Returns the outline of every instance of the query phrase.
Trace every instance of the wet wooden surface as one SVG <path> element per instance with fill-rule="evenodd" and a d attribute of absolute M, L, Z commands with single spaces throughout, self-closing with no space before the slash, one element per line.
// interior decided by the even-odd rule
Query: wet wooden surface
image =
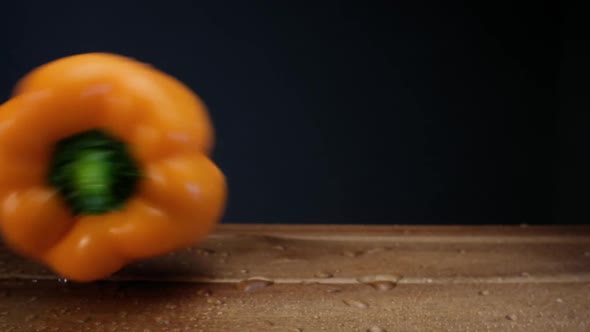
<path fill-rule="evenodd" d="M 86 284 L 58 281 L 55 275 L 35 264 L 22 259 L 0 246 L 0 331 L 327 331 L 590 331 L 590 227 L 479 227 L 327 226 L 223 225 L 208 240 L 197 247 L 131 265 L 107 280 Z"/>

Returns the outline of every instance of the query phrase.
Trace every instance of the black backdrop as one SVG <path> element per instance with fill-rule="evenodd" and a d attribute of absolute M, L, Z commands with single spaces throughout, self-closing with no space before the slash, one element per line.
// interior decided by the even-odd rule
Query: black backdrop
<path fill-rule="evenodd" d="M 61 56 L 90 51 L 116 52 L 146 61 L 182 79 L 200 95 L 210 107 L 218 135 L 214 158 L 229 178 L 230 198 L 224 222 L 355 223 L 561 223 L 585 222 L 588 183 L 586 147 L 588 122 L 585 82 L 587 46 L 576 34 L 585 18 L 577 8 L 542 4 L 465 4 L 458 1 L 373 1 L 350 3 L 339 1 L 121 1 L 22 1 L 3 4 L 1 14 L 0 90 L 5 100 L 15 81 L 33 67 Z"/>

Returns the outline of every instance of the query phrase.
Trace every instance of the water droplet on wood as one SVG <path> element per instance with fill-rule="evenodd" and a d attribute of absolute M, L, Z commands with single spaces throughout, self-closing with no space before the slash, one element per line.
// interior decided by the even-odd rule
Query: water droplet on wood
<path fill-rule="evenodd" d="M 375 275 L 373 276 L 367 276 L 359 278 L 356 280 L 362 283 L 370 286 L 377 290 L 381 291 L 385 291 L 390 290 L 396 287 L 398 282 L 401 278 L 401 276 L 395 275 Z"/>
<path fill-rule="evenodd" d="M 343 300 L 344 303 L 349 306 L 358 308 L 363 309 L 365 309 L 369 307 L 369 306 L 366 302 L 357 300 Z"/>
<path fill-rule="evenodd" d="M 342 291 L 342 288 L 338 287 L 331 287 L 326 290 L 329 293 L 337 293 Z"/>
<path fill-rule="evenodd" d="M 270 286 L 275 283 L 273 281 L 269 279 L 259 278 L 250 278 L 252 279 L 247 279 L 242 281 L 238 284 L 238 288 L 243 291 L 248 292 L 254 291 L 257 290 Z"/>
<path fill-rule="evenodd" d="M 387 281 L 375 281 L 368 284 L 370 285 L 377 290 L 381 291 L 385 291 L 390 290 L 396 287 L 397 284 L 393 282 Z"/>
<path fill-rule="evenodd" d="M 307 260 L 302 258 L 284 257 L 279 257 L 270 262 L 273 263 L 287 263 L 302 262 L 307 262 Z"/>
<path fill-rule="evenodd" d="M 479 295 L 486 296 L 490 294 L 488 290 L 482 290 L 478 292 Z"/>
<path fill-rule="evenodd" d="M 517 316 L 514 314 L 509 314 L 505 316 L 505 318 L 511 321 L 515 321 L 517 320 Z"/>

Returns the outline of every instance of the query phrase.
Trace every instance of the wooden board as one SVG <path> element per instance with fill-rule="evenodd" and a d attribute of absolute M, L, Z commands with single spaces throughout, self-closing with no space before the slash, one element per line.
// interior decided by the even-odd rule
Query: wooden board
<path fill-rule="evenodd" d="M 42 267 L 13 255 L 6 248 L 0 247 L 0 331 L 340 331 L 590 331 L 590 226 L 563 227 L 387 226 L 347 226 L 221 225 L 216 233 L 199 246 L 131 265 L 107 280 L 89 284 L 63 283 Z"/>

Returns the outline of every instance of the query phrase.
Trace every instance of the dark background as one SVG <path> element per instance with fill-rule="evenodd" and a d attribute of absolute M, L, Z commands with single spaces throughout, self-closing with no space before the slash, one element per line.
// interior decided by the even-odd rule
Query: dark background
<path fill-rule="evenodd" d="M 587 82 L 589 50 L 580 26 L 585 23 L 584 12 L 570 3 L 468 4 L 457 1 L 373 1 L 349 3 L 342 1 L 110 1 L 25 1 L 4 3 L 1 12 L 0 92 L 7 99 L 14 83 L 33 67 L 65 55 L 96 51 L 121 53 L 150 63 L 188 83 L 209 105 L 218 134 L 214 158 L 229 178 L 230 194 L 225 222 L 310 223 L 579 223 L 588 220 L 589 158 L 587 148 L 589 124 Z"/>

